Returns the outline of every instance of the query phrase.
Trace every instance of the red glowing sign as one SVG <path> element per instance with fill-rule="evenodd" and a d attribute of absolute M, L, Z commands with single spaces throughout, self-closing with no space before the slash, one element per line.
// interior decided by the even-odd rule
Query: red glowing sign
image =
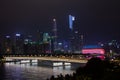
<path fill-rule="evenodd" d="M 82 49 L 82 53 L 85 54 L 104 54 L 105 52 L 105 50 L 103 49 Z"/>

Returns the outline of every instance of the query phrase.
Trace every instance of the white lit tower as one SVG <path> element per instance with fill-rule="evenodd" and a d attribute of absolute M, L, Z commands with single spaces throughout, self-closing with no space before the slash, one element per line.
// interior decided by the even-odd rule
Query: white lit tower
<path fill-rule="evenodd" d="M 54 44 L 53 42 L 54 46 L 54 51 L 57 50 L 57 23 L 55 17 L 53 20 L 53 32 Z"/>

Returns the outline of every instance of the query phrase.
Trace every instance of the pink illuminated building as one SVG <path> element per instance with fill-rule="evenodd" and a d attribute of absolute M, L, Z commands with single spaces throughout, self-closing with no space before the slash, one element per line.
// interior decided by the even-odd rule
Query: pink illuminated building
<path fill-rule="evenodd" d="M 82 49 L 82 53 L 85 54 L 105 54 L 105 50 L 103 49 Z"/>
<path fill-rule="evenodd" d="M 97 48 L 99 49 L 95 48 L 92 48 L 88 49 L 82 49 L 82 54 L 88 54 L 92 56 L 86 57 L 89 59 L 93 57 L 94 54 L 94 57 L 98 57 L 102 59 L 103 61 L 105 58 L 104 53 L 105 55 L 105 50 L 100 48 L 101 49 Z"/>

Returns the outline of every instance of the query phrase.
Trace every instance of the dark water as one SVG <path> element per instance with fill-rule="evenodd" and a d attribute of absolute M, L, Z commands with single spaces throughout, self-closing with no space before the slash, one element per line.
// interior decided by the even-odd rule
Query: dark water
<path fill-rule="evenodd" d="M 45 66 L 38 65 L 38 63 L 34 63 L 30 64 L 31 63 L 27 64 L 20 64 L 10 63 L 6 63 L 2 65 L 0 65 L 0 80 L 46 80 L 46 79 L 51 77 L 52 75 L 56 76 L 60 74 L 61 72 L 63 75 L 67 74 L 71 74 L 76 71 L 74 70 L 81 65 L 79 64 L 75 64 L 68 66 L 59 66 L 55 67 Z"/>

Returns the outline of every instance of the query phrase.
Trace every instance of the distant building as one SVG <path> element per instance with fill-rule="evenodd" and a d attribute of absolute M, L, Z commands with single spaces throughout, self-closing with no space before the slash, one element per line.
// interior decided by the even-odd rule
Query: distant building
<path fill-rule="evenodd" d="M 36 55 L 37 53 L 37 55 L 41 54 L 50 53 L 50 47 L 49 43 L 39 43 L 35 42 L 31 42 L 27 44 L 24 44 L 24 54 L 31 55 Z"/>
<path fill-rule="evenodd" d="M 23 54 L 23 50 L 24 40 L 23 36 L 20 34 L 16 34 L 15 37 L 15 54 Z"/>
<path fill-rule="evenodd" d="M 11 37 L 9 36 L 5 36 L 5 37 L 3 45 L 3 49 L 5 54 L 12 54 L 12 44 Z"/>
<path fill-rule="evenodd" d="M 67 53 L 69 52 L 69 41 L 67 40 L 58 40 L 58 45 L 57 43 L 58 47 L 58 51 L 64 52 Z"/>
<path fill-rule="evenodd" d="M 39 54 L 37 52 L 38 48 L 37 50 L 37 46 L 36 42 L 29 42 L 31 43 L 24 44 L 23 51 L 24 49 L 24 54 L 31 55 Z"/>
<path fill-rule="evenodd" d="M 37 32 L 37 41 L 38 43 L 42 43 L 43 41 L 43 31 L 42 33 L 39 29 Z"/>
<path fill-rule="evenodd" d="M 49 39 L 50 37 L 48 33 L 43 33 L 43 43 L 49 43 Z"/>
<path fill-rule="evenodd" d="M 90 58 L 89 59 L 93 57 L 98 57 L 102 59 L 105 59 L 105 49 L 98 45 L 88 45 L 84 46 L 82 50 L 82 54 L 86 55 L 86 58 Z"/>
<path fill-rule="evenodd" d="M 79 26 L 77 25 L 77 21 L 74 16 L 70 15 L 69 16 L 69 21 L 70 35 L 70 40 L 69 38 L 70 42 L 70 48 L 71 52 L 76 53 L 80 53 L 83 45 L 83 35 L 81 35 Z"/>
<path fill-rule="evenodd" d="M 107 43 L 102 44 L 102 46 L 105 50 L 106 53 L 108 57 L 113 57 L 115 55 L 120 55 L 120 44 L 117 40 L 113 40 Z"/>
<path fill-rule="evenodd" d="M 27 38 L 24 39 L 24 44 L 27 44 L 32 42 L 33 40 L 32 39 L 32 35 L 28 35 Z"/>
<path fill-rule="evenodd" d="M 52 39 L 48 33 L 43 33 L 43 43 L 40 44 L 42 45 L 40 45 L 43 53 L 51 53 L 52 43 Z"/>
<path fill-rule="evenodd" d="M 82 49 L 82 54 L 100 54 L 104 55 L 105 54 L 105 50 L 100 48 L 92 48 L 88 49 Z"/>
<path fill-rule="evenodd" d="M 51 40 L 50 37 L 48 33 L 43 33 L 43 35 L 41 34 L 41 37 L 40 37 L 40 34 L 39 37 L 40 37 L 38 42 L 38 40 L 37 41 L 32 41 L 29 38 L 24 40 L 24 54 L 28 54 L 28 55 L 36 55 L 36 54 L 39 55 L 40 54 L 50 53 L 50 43 L 51 43 Z M 40 38 L 41 38 L 41 39 Z"/>
<path fill-rule="evenodd" d="M 57 22 L 55 18 L 53 20 L 53 36 L 52 34 L 53 38 L 53 46 L 54 44 L 53 49 L 54 51 L 58 50 L 58 41 L 57 28 Z"/>
<path fill-rule="evenodd" d="M 69 27 L 72 31 L 73 27 L 73 22 L 75 21 L 75 17 L 71 15 L 69 15 Z"/>

